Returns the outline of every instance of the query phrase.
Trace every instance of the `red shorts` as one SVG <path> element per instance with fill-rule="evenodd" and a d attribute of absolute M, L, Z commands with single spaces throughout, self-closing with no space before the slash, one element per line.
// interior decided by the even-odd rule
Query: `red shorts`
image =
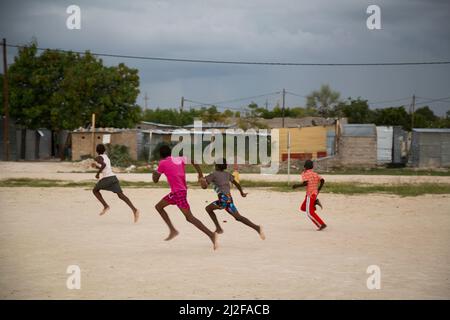
<path fill-rule="evenodd" d="M 171 192 L 162 199 L 166 201 L 171 205 L 176 205 L 181 209 L 189 209 L 190 207 L 187 200 L 187 190 L 181 190 L 179 191 Z"/>

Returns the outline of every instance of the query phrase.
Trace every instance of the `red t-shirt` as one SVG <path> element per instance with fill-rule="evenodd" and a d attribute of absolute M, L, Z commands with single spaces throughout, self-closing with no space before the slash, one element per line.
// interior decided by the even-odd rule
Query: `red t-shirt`
<path fill-rule="evenodd" d="M 318 194 L 318 188 L 320 181 L 322 178 L 319 174 L 315 173 L 312 169 L 308 169 L 308 170 L 303 171 L 301 175 L 302 182 L 306 181 L 308 182 L 306 188 L 306 195 L 310 196 L 313 194 Z"/>

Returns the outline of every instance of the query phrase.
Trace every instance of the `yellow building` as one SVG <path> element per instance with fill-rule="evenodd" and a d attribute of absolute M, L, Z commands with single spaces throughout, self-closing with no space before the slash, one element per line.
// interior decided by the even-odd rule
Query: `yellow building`
<path fill-rule="evenodd" d="M 329 125 L 327 126 L 316 126 L 297 128 L 279 128 L 279 151 L 280 161 L 286 161 L 288 157 L 288 132 L 290 135 L 290 155 L 291 159 L 302 160 L 311 159 L 315 159 L 328 156 L 327 147 L 329 148 L 330 140 L 327 144 L 327 136 L 330 136 L 329 132 L 335 132 L 335 125 Z"/>

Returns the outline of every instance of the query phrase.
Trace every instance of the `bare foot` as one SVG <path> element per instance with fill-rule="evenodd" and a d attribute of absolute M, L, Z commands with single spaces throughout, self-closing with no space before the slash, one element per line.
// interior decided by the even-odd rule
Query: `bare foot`
<path fill-rule="evenodd" d="M 137 223 L 138 222 L 140 213 L 138 209 L 135 209 L 137 210 L 133 212 L 134 216 L 134 223 Z"/>
<path fill-rule="evenodd" d="M 106 207 L 102 208 L 104 209 L 98 214 L 101 216 L 105 214 L 106 212 L 107 214 L 107 211 L 111 208 L 108 206 Z"/>
<path fill-rule="evenodd" d="M 169 235 L 165 240 L 166 241 L 168 241 L 176 237 L 179 233 L 177 230 L 173 230 L 175 231 L 171 231 Z"/>
<path fill-rule="evenodd" d="M 216 250 L 218 249 L 218 234 L 219 233 L 215 232 L 214 231 L 212 240 L 213 244 L 213 249 Z"/>
<path fill-rule="evenodd" d="M 216 232 L 218 234 L 223 234 L 224 230 L 223 232 L 223 229 L 219 228 L 221 229 L 216 229 L 215 233 Z"/>
<path fill-rule="evenodd" d="M 264 240 L 266 239 L 265 234 L 264 234 L 262 226 L 259 226 L 259 232 L 258 232 L 261 239 Z"/>

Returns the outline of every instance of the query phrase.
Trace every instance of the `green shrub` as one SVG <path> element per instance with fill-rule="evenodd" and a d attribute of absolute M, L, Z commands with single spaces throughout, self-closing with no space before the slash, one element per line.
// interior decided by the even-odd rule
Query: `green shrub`
<path fill-rule="evenodd" d="M 131 165 L 133 161 L 132 160 L 131 156 L 130 156 L 128 147 L 124 145 L 114 145 L 108 144 L 107 146 L 106 144 L 107 152 L 107 153 L 111 161 L 112 166 L 121 167 L 127 167 Z"/>

